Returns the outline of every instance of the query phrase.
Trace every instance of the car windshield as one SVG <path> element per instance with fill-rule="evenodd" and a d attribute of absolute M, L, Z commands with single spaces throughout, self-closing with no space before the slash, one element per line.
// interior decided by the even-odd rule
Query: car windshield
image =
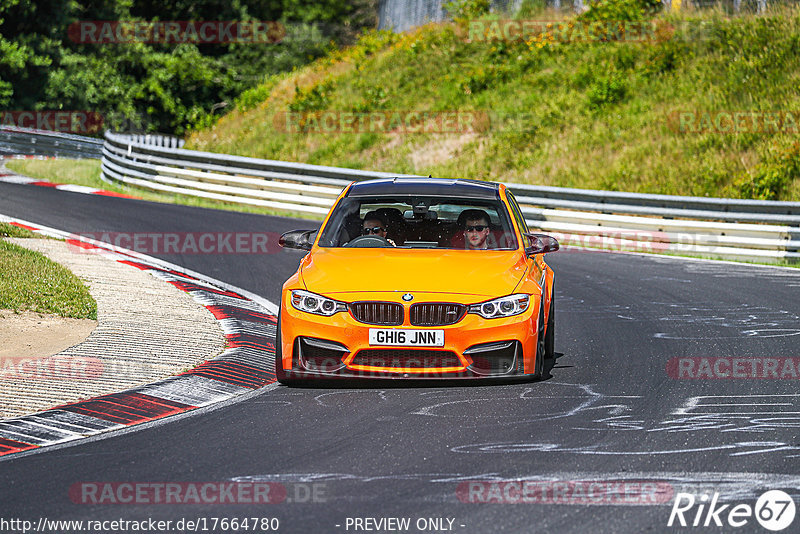
<path fill-rule="evenodd" d="M 388 247 L 415 248 L 508 250 L 517 248 L 517 241 L 509 215 L 503 203 L 499 200 L 441 197 L 384 196 L 380 197 L 351 197 L 342 199 L 333 212 L 320 237 L 319 245 L 323 247 Z"/>

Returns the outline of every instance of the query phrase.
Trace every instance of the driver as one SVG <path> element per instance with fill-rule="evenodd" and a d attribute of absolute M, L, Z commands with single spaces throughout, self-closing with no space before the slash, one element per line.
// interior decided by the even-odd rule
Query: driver
<path fill-rule="evenodd" d="M 393 246 L 397 246 L 393 240 L 387 238 L 387 224 L 384 218 L 375 211 L 370 211 L 365 215 L 362 226 L 362 235 L 378 235 L 388 241 Z"/>
<path fill-rule="evenodd" d="M 466 244 L 468 249 L 475 250 L 494 248 L 490 242 L 490 220 L 489 216 L 485 211 L 478 209 L 467 209 L 462 212 L 459 217 L 459 222 L 464 234 Z"/>

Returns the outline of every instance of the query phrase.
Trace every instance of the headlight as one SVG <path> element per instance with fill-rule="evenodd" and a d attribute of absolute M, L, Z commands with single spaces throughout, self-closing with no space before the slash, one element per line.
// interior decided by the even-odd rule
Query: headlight
<path fill-rule="evenodd" d="M 309 313 L 327 316 L 331 316 L 339 312 L 348 310 L 345 303 L 327 298 L 323 296 L 302 290 L 293 290 L 291 296 L 291 302 L 294 308 L 301 311 Z"/>
<path fill-rule="evenodd" d="M 468 313 L 477 314 L 487 319 L 499 318 L 512 316 L 520 314 L 526 311 L 529 305 L 530 299 L 530 295 L 524 294 L 515 294 L 472 305 L 468 308 Z"/>

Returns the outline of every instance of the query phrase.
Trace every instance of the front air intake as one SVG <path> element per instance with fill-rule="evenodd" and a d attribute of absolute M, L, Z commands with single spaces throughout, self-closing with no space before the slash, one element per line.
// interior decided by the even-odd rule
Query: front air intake
<path fill-rule="evenodd" d="M 462 319 L 467 310 L 467 306 L 462 304 L 450 303 L 419 303 L 411 306 L 410 311 L 410 321 L 412 325 L 419 326 L 443 326 L 455 324 Z"/>
<path fill-rule="evenodd" d="M 401 325 L 403 322 L 403 306 L 396 303 L 372 301 L 366 301 L 364 302 L 355 302 L 350 305 L 350 311 L 353 317 L 358 321 L 367 324 L 389 326 Z"/>
<path fill-rule="evenodd" d="M 349 365 L 355 365 L 412 370 L 422 370 L 435 368 L 462 367 L 461 361 L 455 353 L 451 351 L 420 349 L 363 349 L 357 353 Z"/>

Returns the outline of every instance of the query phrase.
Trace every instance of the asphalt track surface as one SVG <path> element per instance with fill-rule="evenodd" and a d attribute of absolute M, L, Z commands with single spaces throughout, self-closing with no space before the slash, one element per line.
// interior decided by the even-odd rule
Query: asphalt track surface
<path fill-rule="evenodd" d="M 511 384 L 395 386 L 380 384 L 334 389 L 268 387 L 237 402 L 64 447 L 0 461 L 0 518 L 85 520 L 278 517 L 281 532 L 357 532 L 347 518 L 410 518 L 413 533 L 419 518 L 450 518 L 453 532 L 666 532 L 674 493 L 719 494 L 720 502 L 751 504 L 767 489 L 784 489 L 800 505 L 800 396 L 797 379 L 674 379 L 666 372 L 669 359 L 680 357 L 800 358 L 800 271 L 609 253 L 558 253 L 547 256 L 556 273 L 556 350 L 560 356 L 544 381 Z M 0 213 L 72 232 L 121 232 L 282 231 L 316 227 L 313 222 L 70 193 L 42 187 L 0 184 Z M 273 481 L 285 485 L 289 499 L 279 504 L 170 505 L 164 504 L 74 504 L 68 489 L 79 482 L 219 482 L 234 481 Z M 646 481 L 668 489 L 662 503 L 620 504 L 611 497 L 594 502 L 505 504 L 461 502 L 457 489 L 465 481 L 498 479 L 536 481 Z M 162 258 L 277 301 L 282 282 L 295 270 L 301 255 L 291 250 L 268 255 L 170 255 Z M 686 528 L 692 531 L 767 532 L 752 517 L 742 528 Z M 305 498 L 311 483 L 317 483 L 317 498 L 308 503 Z M 696 506 L 685 515 L 692 522 Z M 800 526 L 799 517 L 787 532 Z"/>

